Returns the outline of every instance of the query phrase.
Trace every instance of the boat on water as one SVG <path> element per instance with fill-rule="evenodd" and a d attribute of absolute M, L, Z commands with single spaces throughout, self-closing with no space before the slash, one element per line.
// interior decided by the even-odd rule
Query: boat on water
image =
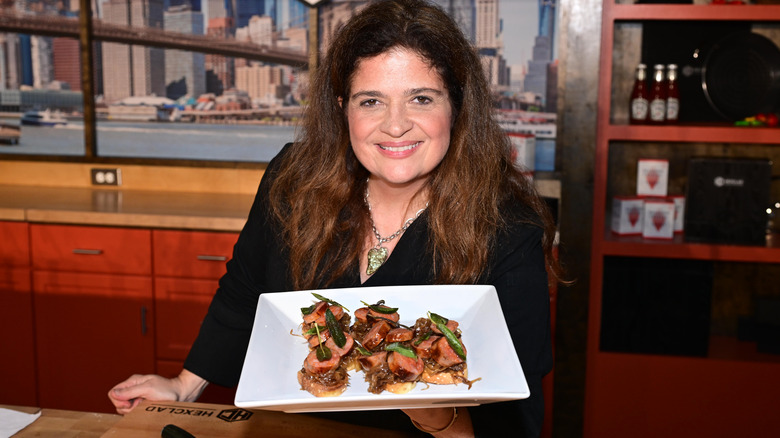
<path fill-rule="evenodd" d="M 15 145 L 19 143 L 21 135 L 21 131 L 19 126 L 7 123 L 0 123 L 0 144 L 6 144 Z"/>
<path fill-rule="evenodd" d="M 65 125 L 69 122 L 58 112 L 53 112 L 47 108 L 45 111 L 33 110 L 25 112 L 21 117 L 20 122 L 22 125 L 35 126 L 58 126 Z"/>

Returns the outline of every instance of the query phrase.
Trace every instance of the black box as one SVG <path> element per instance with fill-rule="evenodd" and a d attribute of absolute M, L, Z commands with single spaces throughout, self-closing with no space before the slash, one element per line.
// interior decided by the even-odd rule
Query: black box
<path fill-rule="evenodd" d="M 679 355 L 701 357 L 707 356 L 710 336 L 713 271 L 713 262 L 704 260 L 689 260 L 657 258 L 605 257 L 602 302 L 600 347 L 602 351 L 649 354 Z"/>
<path fill-rule="evenodd" d="M 692 158 L 689 162 L 685 213 L 684 218 L 684 237 L 686 241 L 696 242 L 757 245 L 765 245 L 768 216 L 765 210 L 769 207 L 772 163 L 769 159 L 713 158 Z"/>

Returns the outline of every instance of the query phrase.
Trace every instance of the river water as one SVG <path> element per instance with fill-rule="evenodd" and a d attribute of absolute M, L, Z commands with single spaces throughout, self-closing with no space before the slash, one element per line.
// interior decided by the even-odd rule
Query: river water
<path fill-rule="evenodd" d="M 293 140 L 296 127 L 269 125 L 235 125 L 180 123 L 144 123 L 99 121 L 97 125 L 97 147 L 99 156 L 108 157 L 187 159 L 225 161 L 267 162 L 277 154 L 284 144 Z M 66 126 L 50 127 L 22 126 L 22 135 L 18 145 L 0 145 L 0 153 L 79 156 L 84 154 L 84 127 L 82 121 L 70 121 Z M 18 124 L 18 120 L 0 119 L 0 122 Z"/>
<path fill-rule="evenodd" d="M 268 162 L 279 152 L 284 144 L 293 141 L 296 128 L 292 126 L 260 125 L 236 125 L 181 123 L 144 123 L 99 121 L 97 125 L 97 137 L 98 157 L 148 158 L 244 162 Z M 70 121 L 67 126 L 51 127 L 22 126 L 22 136 L 18 145 L 0 144 L 0 157 L 2 153 L 73 156 L 84 155 L 84 135 L 83 123 L 79 121 Z M 534 165 L 536 171 L 552 171 L 555 167 L 555 139 L 536 138 Z M 0 122 L 18 124 L 18 119 L 0 119 Z"/>

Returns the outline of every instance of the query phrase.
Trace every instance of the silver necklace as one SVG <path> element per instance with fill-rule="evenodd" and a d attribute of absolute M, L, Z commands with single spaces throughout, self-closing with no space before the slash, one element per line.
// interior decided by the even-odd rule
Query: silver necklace
<path fill-rule="evenodd" d="M 394 233 L 386 237 L 382 237 L 377 230 L 372 216 L 368 188 L 367 186 L 364 199 L 369 211 L 369 219 L 371 223 L 372 230 L 378 242 L 375 247 L 369 249 L 367 258 L 368 258 L 366 273 L 369 276 L 376 272 L 379 267 L 385 262 L 388 256 L 388 249 L 381 244 L 388 242 L 396 238 L 406 231 L 413 222 L 424 212 L 428 205 L 418 210 L 414 216 L 407 219 L 403 225 Z"/>

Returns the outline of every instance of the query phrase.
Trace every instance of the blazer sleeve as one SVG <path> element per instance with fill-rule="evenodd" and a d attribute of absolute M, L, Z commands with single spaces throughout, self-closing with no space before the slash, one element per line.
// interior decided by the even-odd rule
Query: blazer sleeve
<path fill-rule="evenodd" d="M 504 436 L 510 426 L 515 436 L 536 437 L 540 435 L 544 414 L 544 402 L 542 392 L 542 379 L 552 368 L 553 359 L 552 352 L 548 279 L 542 244 L 543 228 L 530 223 L 519 223 L 512 227 L 506 235 L 502 234 L 497 242 L 496 256 L 487 283 L 495 286 L 508 328 L 519 360 L 530 389 L 530 397 L 523 400 L 490 404 L 470 409 L 477 437 Z"/>
<path fill-rule="evenodd" d="M 226 263 L 226 272 L 221 279 L 196 339 L 184 364 L 184 368 L 210 382 L 225 386 L 235 386 L 239 379 L 250 337 L 259 296 L 263 292 L 283 290 L 287 271 L 281 255 L 282 250 L 278 230 L 270 216 L 268 205 L 269 192 L 279 160 L 278 155 L 269 165 L 261 181 L 246 222 L 233 249 L 232 259 Z"/>

